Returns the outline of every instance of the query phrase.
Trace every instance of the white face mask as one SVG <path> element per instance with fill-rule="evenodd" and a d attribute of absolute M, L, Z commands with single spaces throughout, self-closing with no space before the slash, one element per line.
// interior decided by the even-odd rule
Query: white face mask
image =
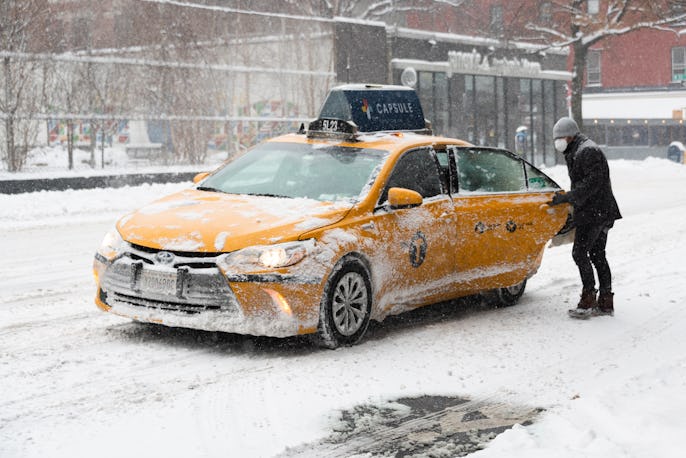
<path fill-rule="evenodd" d="M 554 144 L 556 150 L 561 153 L 565 151 L 568 145 L 567 139 L 563 138 L 557 138 L 559 139 L 555 139 Z"/>

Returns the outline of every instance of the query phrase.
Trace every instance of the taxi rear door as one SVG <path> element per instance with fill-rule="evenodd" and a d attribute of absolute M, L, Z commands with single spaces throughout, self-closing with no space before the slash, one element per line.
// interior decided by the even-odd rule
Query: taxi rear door
<path fill-rule="evenodd" d="M 452 147 L 452 153 L 456 163 L 458 191 L 454 198 L 456 217 L 456 265 L 462 287 L 473 292 L 499 287 L 512 286 L 537 270 L 545 243 L 552 238 L 561 226 L 560 217 L 546 203 L 557 185 L 517 156 L 507 151 L 490 148 L 468 147 Z"/>

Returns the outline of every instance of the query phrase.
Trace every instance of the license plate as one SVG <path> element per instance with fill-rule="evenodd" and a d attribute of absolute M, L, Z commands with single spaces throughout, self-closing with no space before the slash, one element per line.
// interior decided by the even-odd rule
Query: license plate
<path fill-rule="evenodd" d="M 140 277 L 139 286 L 141 291 L 157 292 L 169 294 L 176 294 L 176 281 L 177 277 L 176 272 L 161 272 L 157 271 L 143 270 Z"/>

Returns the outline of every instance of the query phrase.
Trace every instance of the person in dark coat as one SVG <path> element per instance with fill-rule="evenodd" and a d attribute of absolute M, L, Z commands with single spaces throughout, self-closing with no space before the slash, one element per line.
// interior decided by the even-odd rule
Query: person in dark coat
<path fill-rule="evenodd" d="M 575 121 L 567 116 L 557 121 L 553 128 L 553 135 L 556 150 L 564 154 L 571 183 L 571 190 L 565 193 L 560 191 L 554 195 L 550 205 L 569 203 L 573 206 L 573 220 L 575 227 L 575 234 L 572 256 L 579 270 L 582 283 L 582 294 L 577 308 L 569 311 L 570 316 L 577 318 L 585 318 L 602 315 L 614 315 L 614 310 L 611 272 L 606 256 L 606 247 L 609 229 L 613 227 L 614 221 L 622 217 L 612 190 L 607 159 L 600 148 L 591 140 L 581 133 Z M 599 294 L 595 287 L 594 266 L 598 276 Z"/>

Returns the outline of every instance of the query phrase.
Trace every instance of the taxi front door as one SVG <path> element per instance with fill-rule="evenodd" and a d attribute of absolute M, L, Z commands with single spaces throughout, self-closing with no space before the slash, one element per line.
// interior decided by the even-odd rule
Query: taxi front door
<path fill-rule="evenodd" d="M 399 159 L 380 199 L 380 206 L 375 213 L 376 241 L 374 252 L 374 265 L 379 267 L 374 274 L 380 299 L 379 308 L 383 313 L 398 313 L 404 310 L 440 300 L 449 296 L 447 274 L 452 268 L 454 257 L 454 211 L 451 197 L 447 194 L 439 176 L 439 171 L 433 151 L 427 148 L 409 151 Z M 386 199 L 388 190 L 391 186 L 415 190 L 423 196 L 422 205 L 411 208 L 390 208 Z"/>

